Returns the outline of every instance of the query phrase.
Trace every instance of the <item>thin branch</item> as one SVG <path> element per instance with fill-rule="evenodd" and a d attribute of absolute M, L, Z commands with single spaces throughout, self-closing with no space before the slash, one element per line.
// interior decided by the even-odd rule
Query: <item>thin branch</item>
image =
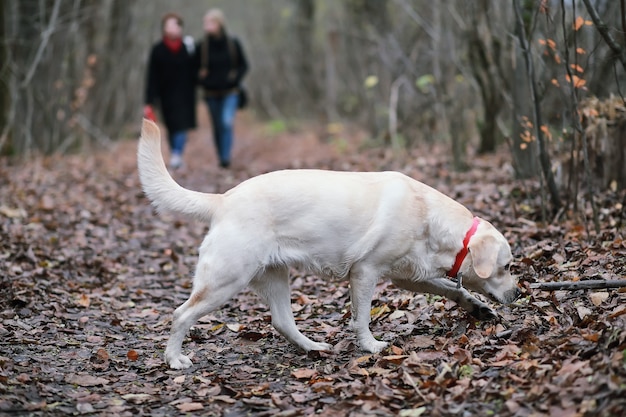
<path fill-rule="evenodd" d="M 30 83 L 41 60 L 44 52 L 49 42 L 51 36 L 55 29 L 56 23 L 58 16 L 61 3 L 61 0 L 56 0 L 53 8 L 51 16 L 46 29 L 41 35 L 42 39 L 32 63 L 24 79 L 21 84 L 22 89 Z"/>
<path fill-rule="evenodd" d="M 396 0 L 404 10 L 407 14 L 409 16 L 418 24 L 418 26 L 422 28 L 430 38 L 434 38 L 438 36 L 435 30 L 431 24 L 427 20 L 423 18 L 404 0 Z"/>
<path fill-rule="evenodd" d="M 591 3 L 590 0 L 583 0 L 583 1 L 590 16 L 600 34 L 610 48 L 615 54 L 622 64 L 626 71 L 626 51 L 619 45 L 610 32 L 608 26 L 603 22 L 599 16 L 597 11 Z M 622 7 L 622 19 L 624 19 L 623 14 L 624 10 Z"/>
<path fill-rule="evenodd" d="M 583 289 L 598 289 L 621 288 L 626 287 L 626 280 L 587 280 L 583 281 L 577 281 L 573 282 L 569 281 L 563 282 L 544 282 L 532 283 L 528 286 L 532 289 L 549 290 L 547 291 L 562 290 L 573 291 Z"/>
<path fill-rule="evenodd" d="M 76 116 L 76 120 L 77 124 L 83 128 L 87 133 L 93 137 L 102 145 L 106 147 L 111 147 L 112 141 L 99 127 L 95 125 L 82 113 L 78 113 Z"/>

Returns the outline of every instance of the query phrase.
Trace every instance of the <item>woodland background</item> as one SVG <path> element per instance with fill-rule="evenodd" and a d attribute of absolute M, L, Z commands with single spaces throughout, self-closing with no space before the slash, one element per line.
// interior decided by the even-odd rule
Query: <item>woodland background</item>
<path fill-rule="evenodd" d="M 0 0 L 0 415 L 239 415 L 296 416 L 426 415 L 611 416 L 626 415 L 626 290 L 547 291 L 536 288 L 543 283 L 623 279 L 626 274 L 626 104 L 626 0 L 271 0 L 188 1 L 140 0 Z M 174 9 L 185 17 L 187 34 L 199 38 L 204 11 L 219 6 L 226 12 L 229 31 L 241 39 L 252 67 L 246 83 L 251 99 L 250 107 L 238 115 L 233 165 L 229 171 L 217 168 L 205 107 L 199 104 L 199 128 L 192 133 L 185 157 L 186 168 L 173 174 L 184 187 L 207 192 L 223 192 L 252 176 L 277 169 L 397 170 L 439 189 L 503 231 L 512 248 L 523 297 L 511 306 L 494 305 L 501 320 L 481 324 L 444 298 L 403 292 L 384 282 L 378 286 L 371 313 L 373 332 L 392 346 L 379 355 L 363 355 L 350 332 L 347 282 L 325 282 L 301 271 L 292 271 L 292 304 L 300 328 L 314 339 L 334 344 L 334 351 L 304 356 L 271 328 L 268 310 L 247 290 L 194 326 L 182 349 L 194 356 L 192 369 L 171 372 L 162 361 L 173 310 L 188 297 L 197 249 L 207 226 L 173 215 L 155 216 L 139 185 L 135 157 L 144 93 L 145 65 L 151 45 L 158 40 L 161 14 Z"/>
<path fill-rule="evenodd" d="M 367 129 L 373 142 L 401 149 L 427 142 L 449 143 L 456 169 L 467 168 L 468 151 L 490 152 L 503 142 L 510 146 L 514 171 L 519 178 L 532 177 L 541 169 L 555 171 L 562 186 L 582 171 L 582 117 L 586 101 L 620 96 L 625 79 L 623 1 L 599 0 L 431 1 L 409 0 L 321 0 L 219 1 L 5 0 L 0 5 L 0 149 L 7 154 L 24 154 L 30 151 L 65 152 L 90 143 L 103 143 L 127 135 L 141 115 L 146 60 L 150 46 L 159 38 L 159 17 L 167 10 L 177 10 L 186 20 L 186 32 L 198 39 L 201 35 L 201 18 L 208 7 L 223 7 L 228 19 L 228 29 L 242 39 L 253 67 L 247 82 L 255 113 L 280 128 L 305 119 L 325 124 L 331 137 L 338 123 L 354 122 Z M 609 136 L 620 136 L 618 144 L 606 145 L 602 132 L 590 139 L 590 171 L 610 170 L 615 174 L 598 174 L 603 189 L 615 179 L 622 188 L 626 174 L 618 162 L 623 158 L 623 128 L 609 125 Z M 587 115 L 614 118 L 623 115 L 620 100 L 605 111 L 593 108 Z M 593 8 L 614 45 L 595 26 L 586 6 Z M 546 136 L 545 154 L 552 154 L 549 168 L 540 157 L 542 136 Z M 596 153 L 614 160 L 595 163 Z M 528 70 L 526 56 L 533 61 L 532 71 Z"/>

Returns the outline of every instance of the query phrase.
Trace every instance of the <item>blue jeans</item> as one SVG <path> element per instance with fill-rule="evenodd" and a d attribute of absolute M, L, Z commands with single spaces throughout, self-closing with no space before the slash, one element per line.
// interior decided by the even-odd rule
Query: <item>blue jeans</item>
<path fill-rule="evenodd" d="M 172 154 L 182 155 L 186 141 L 187 137 L 187 131 L 180 131 L 176 132 L 173 132 L 168 135 L 168 140 L 170 148 Z"/>
<path fill-rule="evenodd" d="M 238 105 L 238 93 L 232 93 L 222 97 L 207 97 L 206 100 L 212 120 L 214 140 L 221 166 L 229 166 L 231 159 L 231 153 L 233 142 L 233 128 L 234 120 Z"/>

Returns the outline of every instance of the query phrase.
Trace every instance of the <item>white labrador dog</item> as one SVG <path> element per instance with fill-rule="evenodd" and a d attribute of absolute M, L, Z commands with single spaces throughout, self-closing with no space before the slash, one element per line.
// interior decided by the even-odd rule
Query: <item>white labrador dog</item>
<path fill-rule="evenodd" d="M 291 307 L 288 271 L 290 266 L 302 267 L 324 276 L 349 279 L 352 310 L 352 324 L 362 350 L 380 352 L 387 344 L 374 338 L 369 328 L 371 302 L 377 281 L 387 277 L 400 288 L 446 296 L 480 319 L 494 318 L 495 314 L 488 306 L 471 295 L 464 287 L 479 292 L 498 302 L 510 303 L 519 296 L 518 286 L 507 268 L 512 256 L 507 240 L 489 222 L 474 217 L 465 207 L 430 187 L 397 172 L 379 172 L 365 173 L 312 170 L 284 170 L 261 175 L 248 180 L 223 194 L 209 194 L 187 190 L 176 183 L 168 173 L 161 154 L 160 133 L 157 124 L 144 120 L 138 151 L 138 169 L 144 191 L 157 209 L 185 214 L 208 223 L 210 228 L 201 246 L 190 298 L 175 311 L 164 359 L 172 369 L 183 369 L 192 365 L 190 359 L 181 352 L 183 340 L 190 327 L 202 316 L 219 307 L 245 287 L 250 285 L 269 306 L 273 325 L 278 332 L 303 350 L 330 350 L 332 345 L 312 341 L 297 329 Z M 459 269 L 463 275 L 463 287 L 445 275 L 456 276 Z"/>

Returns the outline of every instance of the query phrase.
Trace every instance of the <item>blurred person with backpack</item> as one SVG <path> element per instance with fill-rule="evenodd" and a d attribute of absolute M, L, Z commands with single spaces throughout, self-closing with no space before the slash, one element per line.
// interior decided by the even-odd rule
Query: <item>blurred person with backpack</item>
<path fill-rule="evenodd" d="M 198 69 L 198 80 L 203 90 L 204 96 L 212 121 L 214 140 L 221 168 L 229 168 L 231 161 L 231 154 L 233 143 L 233 130 L 234 120 L 237 109 L 245 106 L 247 99 L 245 92 L 242 86 L 242 81 L 248 69 L 248 64 L 240 41 L 236 38 L 229 35 L 226 29 L 225 18 L 221 10 L 217 9 L 211 9 L 204 16 L 203 25 L 205 33 L 203 39 L 196 46 L 196 64 Z"/>
<path fill-rule="evenodd" d="M 160 107 L 162 119 L 167 129 L 167 135 L 170 151 L 170 169 L 179 169 L 183 163 L 183 153 L 187 138 L 187 131 L 196 127 L 196 85 L 197 69 L 194 55 L 195 45 L 192 37 L 183 37 L 183 18 L 179 15 L 171 12 L 164 15 L 161 21 L 162 39 L 153 46 L 149 57 L 144 112 L 144 117 L 156 122 L 155 106 Z"/>

